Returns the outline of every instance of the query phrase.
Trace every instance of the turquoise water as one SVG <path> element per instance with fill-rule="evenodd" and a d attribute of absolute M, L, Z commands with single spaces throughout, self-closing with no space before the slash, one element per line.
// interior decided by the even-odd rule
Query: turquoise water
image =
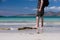
<path fill-rule="evenodd" d="M 13 28 L 17 28 L 18 27 L 19 28 L 19 27 L 24 27 L 25 26 L 25 27 L 31 27 L 37 25 L 35 23 L 36 22 L 36 17 L 35 16 L 20 16 L 20 17 L 0 17 L 0 27 L 13 27 Z M 48 22 L 44 25 L 44 27 L 55 27 L 56 26 L 56 27 L 60 27 L 60 24 L 58 25 L 57 23 L 55 25 L 54 22 L 59 22 L 60 23 L 60 17 L 54 17 L 54 16 L 49 17 L 48 15 L 47 17 L 44 17 L 44 21 Z M 16 23 L 16 25 L 12 23 Z M 8 23 L 10 23 L 9 25 Z M 18 24 L 18 23 L 20 23 Z M 51 22 L 52 22 L 52 23 Z M 1 24 L 2 23 L 2 24 Z M 22 24 L 23 23 L 23 24 Z M 11 24 L 11 25 L 10 25 Z M 12 25 L 13 24 L 13 25 Z"/>
<path fill-rule="evenodd" d="M 0 18 L 0 22 L 10 22 L 8 21 L 17 22 L 35 22 L 36 21 L 36 17 L 34 16 L 21 16 L 19 17 L 7 17 L 3 18 L 5 17 Z M 44 17 L 44 21 L 60 21 L 60 17 L 52 16 L 51 17 L 47 16 L 48 17 Z"/>

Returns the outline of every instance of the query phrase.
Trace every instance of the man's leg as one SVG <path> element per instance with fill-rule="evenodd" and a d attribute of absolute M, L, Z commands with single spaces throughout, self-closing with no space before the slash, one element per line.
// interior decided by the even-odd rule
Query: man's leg
<path fill-rule="evenodd" d="M 39 25 L 39 18 L 40 17 L 36 16 L 36 26 L 38 29 Z"/>
<path fill-rule="evenodd" d="M 43 31 L 43 15 L 40 19 L 41 24 L 40 25 L 40 33 L 44 32 Z"/>
<path fill-rule="evenodd" d="M 43 15 L 41 18 L 41 27 L 43 27 Z"/>
<path fill-rule="evenodd" d="M 38 34 L 39 32 L 39 16 L 36 16 L 36 24 L 37 30 L 36 30 Z"/>

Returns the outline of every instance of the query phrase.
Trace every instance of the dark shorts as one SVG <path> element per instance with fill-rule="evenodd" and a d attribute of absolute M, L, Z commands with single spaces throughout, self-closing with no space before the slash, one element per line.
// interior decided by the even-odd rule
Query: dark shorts
<path fill-rule="evenodd" d="M 36 16 L 42 17 L 44 15 L 44 11 L 40 11 L 42 12 L 37 12 Z"/>

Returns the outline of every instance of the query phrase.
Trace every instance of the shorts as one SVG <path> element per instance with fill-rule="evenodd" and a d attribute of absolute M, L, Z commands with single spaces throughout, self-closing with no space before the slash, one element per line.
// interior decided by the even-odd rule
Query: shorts
<path fill-rule="evenodd" d="M 37 12 L 36 16 L 41 17 L 44 15 L 44 11 L 40 11 L 42 12 Z"/>

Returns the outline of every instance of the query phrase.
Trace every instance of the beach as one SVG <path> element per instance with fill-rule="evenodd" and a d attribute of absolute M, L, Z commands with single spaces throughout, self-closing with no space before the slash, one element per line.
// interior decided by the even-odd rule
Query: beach
<path fill-rule="evenodd" d="M 17 30 L 13 28 L 13 30 L 0 30 L 0 40 L 60 40 L 60 26 L 56 26 L 56 25 L 52 26 L 50 25 L 50 26 L 45 26 L 45 27 L 43 27 L 43 32 L 40 33 L 39 34 L 36 32 L 36 29 L 25 29 L 25 30 Z M 55 23 L 56 24 L 56 23 Z M 54 27 L 55 26 L 55 27 Z"/>
<path fill-rule="evenodd" d="M 30 34 L 18 33 L 0 33 L 0 40 L 60 40 L 60 33 L 49 33 L 37 34 L 32 34 L 34 35 Z"/>
<path fill-rule="evenodd" d="M 52 26 L 50 25 L 49 27 L 47 26 L 47 27 L 45 26 L 45 27 L 43 27 L 43 32 L 39 34 L 37 34 L 36 29 L 26 29 L 26 30 L 18 30 L 14 28 L 12 30 L 0 30 L 0 40 L 60 40 L 60 26 L 56 26 L 56 25 Z M 55 26 L 55 27 L 54 26 Z"/>
<path fill-rule="evenodd" d="M 42 0 L 0 0 L 0 40 L 60 40 L 60 3 L 59 5 L 60 1 L 60 0 L 50 0 L 46 0 L 46 7 L 45 5 L 45 1 L 44 3 L 45 0 L 43 1 L 44 0 L 40 1 Z M 42 24 L 44 25 L 41 25 L 41 20 L 39 20 L 40 19 L 44 20 L 42 21 L 43 23 Z M 35 27 L 38 26 L 36 24 L 38 23 L 39 25 L 39 27 Z M 40 21 L 38 22 L 37 23 L 37 19 Z M 40 10 L 41 8 L 43 10 Z M 38 16 L 39 18 L 36 17 Z M 49 1 L 49 3 L 47 2 Z M 39 10 L 37 10 L 38 8 Z M 41 12 L 38 12 L 39 11 Z M 42 13 L 44 14 L 41 14 Z M 41 27 L 42 26 L 44 27 Z"/>
<path fill-rule="evenodd" d="M 43 33 L 37 34 L 36 30 L 32 29 L 33 30 L 28 29 L 24 30 L 0 30 L 0 40 L 60 40 L 60 27 L 56 27 L 58 28 L 54 27 L 53 28 L 51 27 L 45 27 Z"/>
<path fill-rule="evenodd" d="M 36 29 L 28 29 L 22 30 L 18 30 L 18 28 L 27 27 L 32 27 L 32 28 L 36 27 L 36 22 L 34 21 L 36 21 L 35 17 L 29 17 L 31 18 L 27 17 L 22 17 L 24 18 L 0 18 L 0 40 L 60 40 L 60 18 L 57 18 L 53 17 L 55 18 L 50 17 L 52 18 L 47 17 L 49 18 L 44 18 L 44 23 L 43 32 L 39 32 L 41 33 L 39 34 L 38 35 Z M 41 30 L 40 29 L 40 31 L 41 31 Z"/>

